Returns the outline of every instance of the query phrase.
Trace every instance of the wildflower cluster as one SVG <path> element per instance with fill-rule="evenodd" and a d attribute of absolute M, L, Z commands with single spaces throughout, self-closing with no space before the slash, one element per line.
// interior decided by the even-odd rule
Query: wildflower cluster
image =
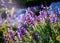
<path fill-rule="evenodd" d="M 18 23 L 21 23 L 16 25 L 15 23 L 16 27 L 17 25 L 17 30 L 15 27 L 15 31 L 12 26 L 11 26 L 4 31 L 7 31 L 7 33 L 2 35 L 4 35 L 4 40 L 5 38 L 6 43 L 47 43 L 45 42 L 50 43 L 59 43 L 60 41 L 60 37 L 59 39 L 60 35 L 60 18 L 58 18 L 56 14 L 55 14 L 53 10 L 52 9 L 49 13 L 48 7 L 43 7 L 43 9 L 42 10 L 38 9 L 40 10 L 36 10 L 39 8 L 33 7 L 30 8 L 27 8 L 25 13 L 26 14 L 21 17 L 20 15 L 21 19 L 18 20 L 22 21 Z M 32 9 L 33 9 L 33 10 L 32 11 Z M 58 11 L 59 13 L 59 10 Z M 12 42 L 12 40 L 13 40 L 13 41 Z"/>

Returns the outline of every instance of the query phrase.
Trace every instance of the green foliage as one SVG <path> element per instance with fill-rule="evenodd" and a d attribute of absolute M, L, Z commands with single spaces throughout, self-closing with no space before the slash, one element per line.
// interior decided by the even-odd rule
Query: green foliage
<path fill-rule="evenodd" d="M 59 31 L 60 33 L 59 26 L 60 22 L 58 25 L 57 23 L 59 22 L 57 22 L 53 24 L 46 20 L 44 23 L 37 24 L 39 23 L 35 22 L 35 27 L 32 29 L 36 28 L 35 29 L 35 31 L 41 32 L 40 33 L 40 34 L 39 38 L 40 36 L 39 40 L 43 42 L 41 43 L 47 43 L 45 42 L 50 43 L 58 43 L 58 42 L 60 39 L 58 37 L 56 41 L 56 37 L 60 34 Z M 33 29 L 32 32 L 33 31 L 34 31 Z M 32 30 L 30 30 L 30 31 L 31 31 Z M 57 42 L 57 40 L 58 40 L 58 41 Z"/>
<path fill-rule="evenodd" d="M 6 34 L 7 34 L 7 30 L 8 26 L 5 24 L 1 27 L 0 28 L 0 43 L 5 43 L 5 40 L 3 35 Z"/>
<path fill-rule="evenodd" d="M 16 35 L 16 40 L 23 43 L 59 43 L 60 41 L 60 22 L 58 22 L 52 23 L 46 20 L 45 22 L 45 19 L 42 23 L 34 22 L 34 25 L 29 25 L 29 28 L 27 28 L 27 34 L 25 35 L 19 40 L 17 36 Z M 1 43 L 5 43 L 5 41 L 3 35 L 3 34 L 7 34 L 8 33 L 7 30 L 8 26 L 6 25 L 5 25 L 1 27 L 0 30 L 0 39 Z M 32 38 L 32 34 L 36 32 L 39 32 L 40 34 L 37 40 L 33 40 Z M 18 28 L 17 27 L 17 26 L 18 25 L 13 25 L 12 27 L 15 32 Z"/>
<path fill-rule="evenodd" d="M 59 22 L 51 23 L 52 22 L 45 20 L 47 21 L 43 21 L 42 23 L 35 22 L 34 25 L 30 25 L 28 31 L 28 35 L 27 33 L 25 37 L 24 35 L 24 39 L 29 43 L 59 43 L 60 41 L 60 29 L 59 31 L 60 27 L 60 25 L 59 27 L 60 23 Z M 32 41 L 32 37 L 31 35 L 35 32 L 39 32 L 40 34 L 39 39 L 38 37 L 38 41 L 36 40 L 34 41 L 33 39 Z M 29 38 L 30 36 L 31 36 L 31 38 Z M 23 42 L 24 42 L 24 41 L 23 40 Z"/>
<path fill-rule="evenodd" d="M 14 25 L 12 25 L 13 30 L 16 31 L 18 29 L 16 24 Z"/>
<path fill-rule="evenodd" d="M 3 31 L 1 29 L 0 32 L 0 43 L 5 43 L 5 40 L 3 35 Z"/>

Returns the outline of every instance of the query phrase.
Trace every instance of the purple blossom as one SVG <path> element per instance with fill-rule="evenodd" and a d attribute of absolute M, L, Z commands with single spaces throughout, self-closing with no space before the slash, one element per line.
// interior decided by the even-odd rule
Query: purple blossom
<path fill-rule="evenodd" d="M 19 31 L 16 31 L 16 36 L 18 36 L 19 40 L 21 38 L 20 33 Z"/>
<path fill-rule="evenodd" d="M 34 17 L 30 17 L 31 22 L 32 21 L 35 21 L 35 18 Z"/>
<path fill-rule="evenodd" d="M 55 14 L 54 14 L 49 17 L 51 18 L 49 18 L 52 23 L 54 23 L 56 19 L 56 18 Z"/>
<path fill-rule="evenodd" d="M 20 34 L 23 35 L 25 35 L 27 30 L 25 28 L 21 28 L 20 30 Z"/>
<path fill-rule="evenodd" d="M 50 18 L 50 21 L 53 23 L 55 19 L 54 18 Z"/>
<path fill-rule="evenodd" d="M 4 36 L 6 43 L 9 43 L 9 35 L 7 34 L 8 35 L 4 35 Z"/>
<path fill-rule="evenodd" d="M 24 35 L 25 35 L 27 30 L 23 27 L 21 25 L 19 29 L 18 27 L 18 31 L 17 29 L 16 33 L 19 38 Z"/>
<path fill-rule="evenodd" d="M 44 12 L 44 14 L 45 19 L 48 15 L 47 16 L 47 11 L 44 10 L 43 14 Z"/>
<path fill-rule="evenodd" d="M 29 24 L 28 25 L 33 23 L 33 22 L 35 19 L 35 14 L 34 16 L 33 12 L 31 12 L 27 14 L 25 18 L 25 24 Z"/>
<path fill-rule="evenodd" d="M 39 12 L 40 15 L 38 15 L 42 18 L 44 18 L 44 12 L 42 11 Z"/>
<path fill-rule="evenodd" d="M 16 42 L 15 35 L 14 34 L 10 32 L 9 36 L 10 36 L 11 39 L 15 42 Z"/>
<path fill-rule="evenodd" d="M 37 18 L 37 21 L 40 22 L 43 20 L 43 16 L 41 15 L 40 14 Z"/>
<path fill-rule="evenodd" d="M 16 42 L 15 35 L 14 34 L 14 30 L 13 32 L 12 28 L 8 28 L 9 37 L 15 42 Z"/>

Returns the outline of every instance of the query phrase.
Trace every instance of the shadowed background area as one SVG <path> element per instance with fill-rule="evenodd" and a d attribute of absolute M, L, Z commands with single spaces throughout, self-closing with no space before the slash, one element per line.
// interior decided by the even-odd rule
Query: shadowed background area
<path fill-rule="evenodd" d="M 0 9 L 2 7 L 6 7 L 10 8 L 14 6 L 14 7 L 21 8 L 29 7 L 38 5 L 43 4 L 45 7 L 45 5 L 49 6 L 52 2 L 59 2 L 60 0 L 0 0 Z"/>
<path fill-rule="evenodd" d="M 21 5 L 26 7 L 30 6 L 34 6 L 42 4 L 50 6 L 49 5 L 53 2 L 59 2 L 60 0 L 17 0 L 17 4 L 20 6 Z"/>

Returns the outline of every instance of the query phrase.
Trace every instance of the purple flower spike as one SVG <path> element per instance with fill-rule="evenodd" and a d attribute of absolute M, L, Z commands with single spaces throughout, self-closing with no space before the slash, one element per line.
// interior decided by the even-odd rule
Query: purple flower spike
<path fill-rule="evenodd" d="M 20 29 L 20 33 L 21 35 L 25 35 L 26 34 L 26 30 L 27 29 L 24 28 Z"/>
<path fill-rule="evenodd" d="M 19 40 L 21 38 L 20 33 L 19 31 L 16 31 L 16 36 L 18 36 Z"/>
<path fill-rule="evenodd" d="M 4 35 L 4 36 L 6 43 L 10 43 L 9 42 L 8 38 L 9 40 L 9 35 L 7 34 L 8 35 Z"/>
<path fill-rule="evenodd" d="M 50 18 L 50 22 L 52 22 L 53 23 L 55 19 L 54 18 Z"/>

